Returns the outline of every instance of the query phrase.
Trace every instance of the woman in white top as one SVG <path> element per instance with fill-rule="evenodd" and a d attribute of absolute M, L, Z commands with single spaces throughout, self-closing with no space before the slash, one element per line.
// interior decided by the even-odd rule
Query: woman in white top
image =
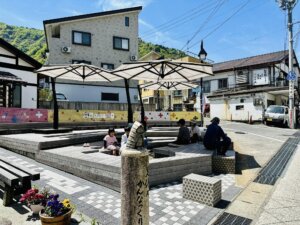
<path fill-rule="evenodd" d="M 191 143 L 196 143 L 200 140 L 201 134 L 200 129 L 197 125 L 197 122 L 194 120 L 192 120 L 191 123 L 192 123 L 190 131 Z"/>
<path fill-rule="evenodd" d="M 122 136 L 121 143 L 121 150 L 125 149 L 126 147 L 127 142 L 129 134 L 131 129 L 130 127 L 126 127 L 125 129 L 124 127 L 125 132 Z"/>

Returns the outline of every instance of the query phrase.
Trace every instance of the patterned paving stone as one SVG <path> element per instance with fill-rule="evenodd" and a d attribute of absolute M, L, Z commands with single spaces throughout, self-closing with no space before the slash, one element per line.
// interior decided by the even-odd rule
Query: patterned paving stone
<path fill-rule="evenodd" d="M 61 198 L 70 198 L 73 203 L 76 204 L 78 211 L 83 213 L 92 218 L 95 218 L 104 225 L 116 225 L 120 224 L 120 220 L 121 212 L 120 213 L 121 202 L 120 193 L 99 185 L 48 166 L 37 162 L 33 160 L 1 148 L 0 149 L 0 155 L 41 173 L 41 180 L 32 183 L 39 186 L 48 186 L 54 190 L 61 194 Z M 221 209 L 209 207 L 202 204 L 182 198 L 182 184 L 175 182 L 156 186 L 150 190 L 150 224 L 161 225 L 173 225 L 178 224 L 194 225 L 207 224 Z M 235 194 L 241 189 L 234 185 L 235 183 L 235 177 L 231 174 L 219 175 L 215 177 L 222 180 L 222 197 L 229 201 L 236 195 L 231 192 L 233 189 Z"/>

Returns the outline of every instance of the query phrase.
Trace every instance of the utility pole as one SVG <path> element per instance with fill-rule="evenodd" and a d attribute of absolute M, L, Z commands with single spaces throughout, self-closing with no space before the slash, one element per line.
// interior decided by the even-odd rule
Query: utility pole
<path fill-rule="evenodd" d="M 294 102 L 294 90 L 296 77 L 294 72 L 293 69 L 293 9 L 295 6 L 297 2 L 297 0 L 277 0 L 278 3 L 280 8 L 284 10 L 287 10 L 288 14 L 288 23 L 287 27 L 288 27 L 289 47 L 289 71 L 288 75 L 289 85 L 289 127 L 293 129 L 294 127 L 295 129 L 295 123 Z"/>

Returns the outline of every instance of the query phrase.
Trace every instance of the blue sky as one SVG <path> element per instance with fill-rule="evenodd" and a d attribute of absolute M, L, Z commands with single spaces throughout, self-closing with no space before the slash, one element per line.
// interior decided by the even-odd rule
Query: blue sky
<path fill-rule="evenodd" d="M 204 45 L 210 59 L 217 62 L 239 58 L 281 50 L 288 46 L 286 36 L 285 13 L 278 6 L 275 0 L 0 0 L 0 21 L 8 24 L 42 29 L 42 20 L 116 9 L 141 5 L 144 7 L 140 15 L 139 28 L 141 38 L 147 41 L 196 53 L 198 53 L 201 39 L 204 39 Z M 294 21 L 300 21 L 300 3 L 294 8 Z M 300 61 L 300 34 L 294 48 Z M 294 26 L 294 33 L 300 30 L 300 23 Z"/>

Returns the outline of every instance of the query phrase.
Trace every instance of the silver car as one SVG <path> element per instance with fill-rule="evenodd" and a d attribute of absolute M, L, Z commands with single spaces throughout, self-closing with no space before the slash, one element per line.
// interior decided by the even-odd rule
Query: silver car
<path fill-rule="evenodd" d="M 279 125 L 288 126 L 288 107 L 279 105 L 270 105 L 265 112 L 264 119 L 265 124 L 267 125 L 274 124 Z"/>

